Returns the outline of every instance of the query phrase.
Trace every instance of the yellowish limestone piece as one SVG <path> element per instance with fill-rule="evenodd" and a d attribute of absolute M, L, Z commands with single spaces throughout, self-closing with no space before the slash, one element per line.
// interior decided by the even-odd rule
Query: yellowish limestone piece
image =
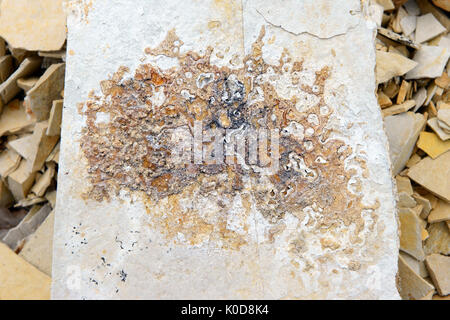
<path fill-rule="evenodd" d="M 396 76 L 400 76 L 403 75 L 417 66 L 417 62 L 407 58 L 400 54 L 387 52 L 376 51 L 376 83 L 383 83 L 391 79 Z"/>
<path fill-rule="evenodd" d="M 38 57 L 29 57 L 24 60 L 20 65 L 18 69 L 4 82 L 0 86 L 0 96 L 3 104 L 7 104 L 10 101 L 19 93 L 21 89 L 17 84 L 17 80 L 21 78 L 25 77 L 31 74 L 40 68 L 41 64 L 42 58 Z"/>
<path fill-rule="evenodd" d="M 408 175 L 411 179 L 425 188 L 432 193 L 450 203 L 450 152 L 446 152 L 437 158 L 433 159 L 429 157 L 426 157 L 413 167 L 409 169 Z"/>
<path fill-rule="evenodd" d="M 426 281 L 409 266 L 402 256 L 399 256 L 398 268 L 399 284 L 399 292 L 402 298 L 406 300 L 414 300 L 431 299 L 434 292 L 434 287 Z"/>
<path fill-rule="evenodd" d="M 30 236 L 20 253 L 23 258 L 43 272 L 50 276 L 51 276 L 52 262 L 53 236 L 54 215 L 54 211 L 52 211 L 41 225 L 32 236 Z"/>
<path fill-rule="evenodd" d="M 424 250 L 427 256 L 434 253 L 446 255 L 450 255 L 450 231 L 445 222 L 436 223 L 430 224 L 427 230 L 429 234 L 429 238 L 424 242 Z"/>
<path fill-rule="evenodd" d="M 26 198 L 27 195 L 33 184 L 36 173 L 31 173 L 28 169 L 29 165 L 25 159 L 23 159 L 20 164 L 18 168 L 8 176 L 8 184 L 11 191 L 16 201 Z"/>
<path fill-rule="evenodd" d="M 53 101 L 59 98 L 60 93 L 64 86 L 65 64 L 61 63 L 62 64 L 54 64 L 49 67 L 34 86 L 27 94 L 25 101 L 27 112 L 34 114 L 39 121 L 48 119 Z"/>
<path fill-rule="evenodd" d="M 384 118 L 385 117 L 398 114 L 403 113 L 407 111 L 416 105 L 415 101 L 413 100 L 408 100 L 403 103 L 398 105 L 394 105 L 388 108 L 382 110 L 382 114 Z"/>
<path fill-rule="evenodd" d="M 0 243 L 0 300 L 46 300 L 50 299 L 50 294 L 51 278 L 47 275 L 43 273 L 16 254 L 4 244 Z"/>
<path fill-rule="evenodd" d="M 63 100 L 54 100 L 53 103 L 49 118 L 49 125 L 46 134 L 49 136 L 55 136 L 60 135 L 61 128 L 62 114 L 63 104 Z"/>
<path fill-rule="evenodd" d="M 422 226 L 420 220 L 417 216 L 414 211 L 409 208 L 400 208 L 398 213 L 400 222 L 400 249 L 405 252 L 416 258 L 417 260 L 422 261 L 425 257 L 425 255 L 422 246 Z"/>
<path fill-rule="evenodd" d="M 439 125 L 437 117 L 433 117 L 427 121 L 427 123 L 439 137 L 441 140 L 446 141 L 450 139 L 450 134 L 445 132 Z"/>
<path fill-rule="evenodd" d="M 417 143 L 417 147 L 426 152 L 430 157 L 434 159 L 438 157 L 442 154 L 450 150 L 450 140 L 442 141 L 436 134 L 429 132 L 421 132 Z"/>
<path fill-rule="evenodd" d="M 18 133 L 22 131 L 27 131 L 31 130 L 36 120 L 34 117 L 27 114 L 23 105 L 23 103 L 18 100 L 13 100 L 6 106 L 5 106 L 0 118 L 0 136 Z"/>
<path fill-rule="evenodd" d="M 63 0 L 3 0 L 0 7 L 0 34 L 13 48 L 22 48 L 31 51 L 51 51 L 61 49 L 66 39 L 66 16 L 63 10 Z"/>
<path fill-rule="evenodd" d="M 426 257 L 425 263 L 427 267 L 432 280 L 440 296 L 445 296 L 450 294 L 450 257 L 438 254 L 433 254 Z"/>
<path fill-rule="evenodd" d="M 431 223 L 435 223 L 450 220 L 450 203 L 449 203 L 445 201 L 439 200 L 437 204 L 436 208 L 433 209 L 428 216 L 428 222 Z"/>

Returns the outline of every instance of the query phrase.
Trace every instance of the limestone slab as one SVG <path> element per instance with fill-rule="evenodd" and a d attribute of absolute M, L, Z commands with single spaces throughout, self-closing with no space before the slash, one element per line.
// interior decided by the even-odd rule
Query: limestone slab
<path fill-rule="evenodd" d="M 437 19 L 435 18 L 433 14 L 429 13 L 424 15 L 417 17 L 417 25 L 416 29 L 415 38 L 416 42 L 421 43 L 425 42 L 433 38 L 446 31 L 445 27 L 441 25 Z"/>
<path fill-rule="evenodd" d="M 437 117 L 433 117 L 427 121 L 427 123 L 434 132 L 438 135 L 441 140 L 447 142 L 449 139 L 450 141 L 450 134 L 448 133 L 440 126 L 439 121 Z"/>
<path fill-rule="evenodd" d="M 12 100 L 9 104 L 5 106 L 0 118 L 0 136 L 21 133 L 19 132 L 26 131 L 31 131 L 33 127 L 36 122 L 36 118 L 32 116 L 27 114 L 23 103 L 18 100 Z"/>
<path fill-rule="evenodd" d="M 421 132 L 417 144 L 418 148 L 422 149 L 424 151 L 431 157 L 434 159 L 446 152 L 450 150 L 450 141 L 444 141 L 439 138 L 436 134 L 429 132 Z"/>
<path fill-rule="evenodd" d="M 40 271 L 17 255 L 4 244 L 0 243 L 0 300 L 48 300 L 50 297 L 51 278 Z"/>
<path fill-rule="evenodd" d="M 439 222 L 437 223 L 430 224 L 430 225 L 427 229 L 429 234 L 429 238 L 425 241 L 424 246 L 425 255 L 436 254 L 450 255 L 450 231 L 445 222 Z"/>
<path fill-rule="evenodd" d="M 422 246 L 422 226 L 419 218 L 414 211 L 409 208 L 400 208 L 398 213 L 400 222 L 400 249 L 405 252 L 409 254 L 415 258 L 420 261 L 424 261 L 425 255 Z"/>
<path fill-rule="evenodd" d="M 4 38 L 12 47 L 25 49 L 31 51 L 49 51 L 61 49 L 66 39 L 66 17 L 63 8 L 63 0 L 3 0 L 0 6 L 0 36 Z"/>
<path fill-rule="evenodd" d="M 400 76 L 405 74 L 416 67 L 418 63 L 412 60 L 407 58 L 400 54 L 391 52 L 376 51 L 376 83 L 383 83 L 391 79 L 396 76 Z"/>
<path fill-rule="evenodd" d="M 67 66 L 54 242 L 52 296 L 56 298 L 203 299 L 383 298 L 399 299 L 395 284 L 398 244 L 394 189 L 382 119 L 375 95 L 375 54 L 373 46 L 375 25 L 364 20 L 360 0 L 336 1 L 185 1 L 121 0 L 111 6 L 109 0 L 93 1 L 87 17 L 76 0 L 69 3 Z M 234 130 L 257 125 L 261 115 L 254 107 L 267 105 L 268 119 L 282 134 L 280 140 L 295 138 L 307 156 L 303 160 L 291 152 L 279 174 L 264 177 L 265 169 L 252 165 L 253 175 L 243 165 L 241 173 L 229 165 L 225 171 L 206 165 L 195 156 L 205 174 L 190 166 L 192 173 L 178 175 L 176 167 L 157 177 L 150 172 L 164 169 L 164 161 L 136 159 L 148 143 L 163 143 L 154 133 L 162 129 L 154 120 L 163 115 L 162 123 L 187 126 L 195 113 L 200 119 L 209 120 L 211 115 L 201 112 L 210 101 L 217 126 Z M 104 163 L 102 156 L 112 157 L 117 146 L 117 160 L 124 161 L 125 184 L 114 190 L 114 178 L 107 173 L 103 180 L 97 173 L 117 168 Z M 285 201 L 272 186 L 283 183 L 289 170 L 302 191 L 288 188 Z M 116 107 L 96 109 L 103 102 L 110 103 L 128 96 L 131 100 L 121 120 Z M 332 157 L 318 144 L 318 134 L 329 143 L 342 142 Z M 120 140 L 124 133 L 119 121 L 132 122 L 130 139 Z M 150 130 L 140 143 L 127 144 L 142 134 L 148 120 Z M 343 153 L 340 161 L 349 160 L 338 168 L 333 164 L 336 153 Z M 148 185 L 132 178 L 141 168 Z M 324 179 L 313 187 L 307 179 L 315 179 L 315 170 Z M 355 209 L 349 201 L 360 194 L 362 203 Z M 188 106 L 187 119 L 180 118 L 179 106 Z M 346 172 L 352 167 L 357 167 L 347 185 Z M 80 280 L 72 286 L 66 280 L 71 275 Z M 327 233 L 321 233 L 318 222 L 329 226 Z M 143 96 L 127 91 L 149 89 Z M 334 208 L 342 208 L 344 214 L 333 214 Z M 137 104 L 136 97 L 147 97 Z M 188 183 L 176 182 L 177 176 Z M 331 136 L 322 135 L 325 129 Z"/>

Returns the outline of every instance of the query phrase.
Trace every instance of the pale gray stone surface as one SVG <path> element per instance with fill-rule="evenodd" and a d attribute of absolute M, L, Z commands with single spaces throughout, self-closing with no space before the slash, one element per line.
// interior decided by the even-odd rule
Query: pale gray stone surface
<path fill-rule="evenodd" d="M 395 203 L 386 136 L 375 96 L 375 51 L 373 46 L 375 25 L 364 20 L 359 0 L 283 1 L 200 1 L 96 0 L 86 13 L 78 0 L 69 5 L 68 30 L 68 51 L 58 191 L 55 221 L 52 297 L 58 299 L 146 298 L 159 299 L 337 299 L 399 299 L 394 279 L 397 271 L 398 240 Z M 144 56 L 144 48 L 158 46 L 172 28 L 183 42 L 182 53 L 191 50 L 203 53 L 209 45 L 224 58 L 212 54 L 211 63 L 234 68 L 242 67 L 242 59 L 250 50 L 264 26 L 262 57 L 268 64 L 277 65 L 285 48 L 296 61 L 303 60 L 302 81 L 306 81 L 324 66 L 330 67 L 330 77 L 326 82 L 324 96 L 325 104 L 332 113 L 327 127 L 333 130 L 332 138 L 340 139 L 353 150 L 345 161 L 345 174 L 354 169 L 346 191 L 361 198 L 363 223 L 358 234 L 360 241 L 353 237 L 356 224 L 342 225 L 323 233 L 315 222 L 321 215 L 320 208 L 306 208 L 301 212 L 288 212 L 280 222 L 288 227 L 278 230 L 275 239 L 270 237 L 273 228 L 253 204 L 245 212 L 240 194 L 234 198 L 235 207 L 229 211 L 228 231 L 234 231 L 242 216 L 247 230 L 241 231 L 246 243 L 237 250 L 221 248 L 219 239 L 211 239 L 193 245 L 179 237 L 168 241 L 152 219 L 152 215 L 170 211 L 165 198 L 147 208 L 137 194 L 124 192 L 107 202 L 98 202 L 83 196 L 89 188 L 86 161 L 78 143 L 86 119 L 77 112 L 77 104 L 86 100 L 91 89 L 101 96 L 99 83 L 122 66 L 128 66 L 132 72 L 145 61 L 164 69 L 177 64 L 163 56 Z M 286 98 L 305 95 L 298 87 L 274 76 L 269 80 L 279 95 Z M 192 205 L 197 216 L 218 214 L 211 199 L 183 199 Z M 307 113 L 308 101 L 299 109 Z M 302 254 L 293 256 L 296 250 L 302 250 Z"/>

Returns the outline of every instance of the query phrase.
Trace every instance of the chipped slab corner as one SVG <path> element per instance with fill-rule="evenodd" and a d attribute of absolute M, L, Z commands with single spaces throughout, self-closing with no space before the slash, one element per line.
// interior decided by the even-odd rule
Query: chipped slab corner
<path fill-rule="evenodd" d="M 68 5 L 68 50 L 58 190 L 55 223 L 52 298 L 60 299 L 400 299 L 395 283 L 399 245 L 393 183 L 390 172 L 388 144 L 375 94 L 375 51 L 373 45 L 376 25 L 365 20 L 360 1 L 303 0 L 298 11 L 296 1 L 203 1 L 178 1 L 118 0 L 113 7 L 108 0 L 70 1 Z M 318 14 L 317 19 L 306 18 L 304 12 Z"/>

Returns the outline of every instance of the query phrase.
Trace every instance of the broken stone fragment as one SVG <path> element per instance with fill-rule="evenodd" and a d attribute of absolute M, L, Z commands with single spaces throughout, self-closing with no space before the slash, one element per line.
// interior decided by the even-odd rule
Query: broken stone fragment
<path fill-rule="evenodd" d="M 393 4 L 392 0 L 376 0 L 377 3 L 383 7 L 385 11 L 387 11 L 394 10 L 395 8 L 394 4 Z"/>
<path fill-rule="evenodd" d="M 392 101 L 391 100 L 384 92 L 380 90 L 378 93 L 378 98 L 377 96 L 378 102 L 381 108 L 385 108 L 390 106 L 392 105 Z"/>
<path fill-rule="evenodd" d="M 448 126 L 450 126 L 450 109 L 439 109 L 438 112 L 437 116 L 438 120 L 442 121 L 442 122 Z"/>
<path fill-rule="evenodd" d="M 27 112 L 34 114 L 38 121 L 47 120 L 54 100 L 59 99 L 61 90 L 63 90 L 64 86 L 65 64 L 61 63 L 62 64 L 54 64 L 49 67 L 33 87 L 27 94 L 25 101 Z"/>
<path fill-rule="evenodd" d="M 419 218 L 414 211 L 409 208 L 399 208 L 398 212 L 400 223 L 400 249 L 405 252 L 409 254 L 418 260 L 423 261 L 425 257 L 425 254 L 422 247 L 422 226 L 421 222 Z"/>
<path fill-rule="evenodd" d="M 36 121 L 34 117 L 27 114 L 25 110 L 23 103 L 18 100 L 13 100 L 5 107 L 1 115 L 0 120 L 0 136 L 15 134 L 19 133 L 23 131 L 31 131 Z"/>
<path fill-rule="evenodd" d="M 416 101 L 416 106 L 415 106 L 413 111 L 415 112 L 421 107 L 422 107 L 425 102 L 427 98 L 427 92 L 426 88 L 421 87 L 413 96 L 413 100 Z"/>
<path fill-rule="evenodd" d="M 2 240 L 6 244 L 12 249 L 14 250 L 21 245 L 24 239 L 33 234 L 46 218 L 52 210 L 50 204 L 47 203 L 46 205 L 42 206 L 37 205 L 33 207 L 21 222 L 15 227 L 9 230 Z"/>
<path fill-rule="evenodd" d="M 398 266 L 399 286 L 399 292 L 402 298 L 406 300 L 431 300 L 433 294 L 435 290 L 433 286 L 426 281 L 417 273 L 409 266 L 402 256 L 399 256 Z"/>
<path fill-rule="evenodd" d="M 450 139 L 450 134 L 445 131 L 440 127 L 437 116 L 428 120 L 427 123 L 432 130 L 437 134 L 442 141 L 446 141 Z"/>
<path fill-rule="evenodd" d="M 45 300 L 50 299 L 50 294 L 51 278 L 37 269 L 22 258 L 5 245 L 0 242 L 0 300 Z"/>
<path fill-rule="evenodd" d="M 408 195 L 413 195 L 413 190 L 410 179 L 406 177 L 403 177 L 398 175 L 394 178 L 396 179 L 397 188 L 398 192 L 404 192 Z"/>
<path fill-rule="evenodd" d="M 415 35 L 415 41 L 418 43 L 422 43 L 427 41 L 433 38 L 446 31 L 446 28 L 440 24 L 438 20 L 434 16 L 433 14 L 429 13 L 424 15 L 417 17 L 417 23 Z"/>
<path fill-rule="evenodd" d="M 440 296 L 445 296 L 450 294 L 450 257 L 445 256 L 438 254 L 433 254 L 426 257 L 425 263 L 427 267 L 432 280 Z"/>
<path fill-rule="evenodd" d="M 52 108 L 50 112 L 49 121 L 48 119 L 49 125 L 46 134 L 49 136 L 55 136 L 60 135 L 61 128 L 62 114 L 63 104 L 63 100 L 54 100 L 53 103 Z"/>
<path fill-rule="evenodd" d="M 414 272 L 421 276 L 423 278 L 428 277 L 429 275 L 424 261 L 419 261 L 413 257 L 401 251 L 400 250 L 399 254 Z"/>
<path fill-rule="evenodd" d="M 33 234 L 28 238 L 24 246 L 19 255 L 27 261 L 46 274 L 51 276 L 52 262 L 53 236 L 54 215 L 54 211 L 52 211 L 45 220 Z"/>
<path fill-rule="evenodd" d="M 417 204 L 413 197 L 412 197 L 405 192 L 404 191 L 400 191 L 398 195 L 399 199 L 397 204 L 399 207 L 406 208 L 414 208 Z"/>
<path fill-rule="evenodd" d="M 434 78 L 439 77 L 442 73 L 445 67 L 450 56 L 450 51 L 445 48 L 437 46 L 429 46 L 423 45 L 420 49 L 416 51 L 413 59 L 418 65 L 415 67 L 405 75 L 405 79 Z"/>
<path fill-rule="evenodd" d="M 417 114 L 410 112 L 409 112 L 398 115 L 390 116 L 384 118 L 384 123 L 386 132 L 389 142 L 391 160 L 393 168 L 393 174 L 396 175 L 404 168 L 413 151 L 415 145 L 420 132 L 425 122 L 425 119 L 422 114 Z"/>
<path fill-rule="evenodd" d="M 404 7 L 408 13 L 410 15 L 417 16 L 421 14 L 420 9 L 415 0 L 408 0 L 404 5 Z"/>
<path fill-rule="evenodd" d="M 376 80 L 377 84 L 386 82 L 396 76 L 400 76 L 405 74 L 416 67 L 418 63 L 412 60 L 407 58 L 400 54 L 390 52 L 386 52 L 376 51 Z"/>
<path fill-rule="evenodd" d="M 33 184 L 36 173 L 29 172 L 29 165 L 27 164 L 27 160 L 23 159 L 20 164 L 18 168 L 13 172 L 9 174 L 8 179 L 8 184 L 9 188 L 13 195 L 16 201 L 26 198 L 27 195 Z"/>
<path fill-rule="evenodd" d="M 29 78 L 22 78 L 17 80 L 17 85 L 26 92 L 27 92 L 34 87 L 34 85 L 38 82 L 39 78 L 37 77 L 31 77 Z"/>
<path fill-rule="evenodd" d="M 450 203 L 450 168 L 448 165 L 450 162 L 450 152 L 447 152 L 435 159 L 427 157 L 408 170 L 408 177 L 425 188 L 432 193 Z"/>
<path fill-rule="evenodd" d="M 416 103 L 415 102 L 414 100 L 409 100 L 397 105 L 394 105 L 388 108 L 383 109 L 382 112 L 383 117 L 385 117 L 400 114 L 405 112 L 414 107 Z"/>
<path fill-rule="evenodd" d="M 10 173 L 16 170 L 20 163 L 21 159 L 20 155 L 13 150 L 7 149 L 0 153 L 0 175 L 3 180 L 5 180 Z"/>
<path fill-rule="evenodd" d="M 417 143 L 417 147 L 426 152 L 430 157 L 434 159 L 438 157 L 442 154 L 450 150 L 450 141 L 444 141 L 439 138 L 436 134 L 429 132 L 421 132 Z"/>
<path fill-rule="evenodd" d="M 450 203 L 446 202 L 442 200 L 439 200 L 436 207 L 432 210 L 428 216 L 428 222 L 431 223 L 435 223 L 450 220 Z"/>
<path fill-rule="evenodd" d="M 4 38 L 9 44 L 15 48 L 20 48 L 32 51 L 52 51 L 61 49 L 66 39 L 66 16 L 63 10 L 62 1 L 58 0 L 3 0 L 0 6 L 1 15 L 0 18 L 0 36 Z"/>
<path fill-rule="evenodd" d="M 4 82 L 0 86 L 0 97 L 3 103 L 6 104 L 14 98 L 22 89 L 17 85 L 17 80 L 21 78 L 25 77 L 31 74 L 40 68 L 42 58 L 38 57 L 29 57 L 24 60 L 20 65 L 18 69 Z"/>
<path fill-rule="evenodd" d="M 48 167 L 44 174 L 39 177 L 36 182 L 34 186 L 32 187 L 31 192 L 35 194 L 36 196 L 40 197 L 44 195 L 48 187 L 49 187 L 56 172 L 54 163 L 50 162 L 47 166 Z"/>
<path fill-rule="evenodd" d="M 439 222 L 437 223 L 430 224 L 427 230 L 429 234 L 429 238 L 424 242 L 424 250 L 427 256 L 434 253 L 446 255 L 450 255 L 450 232 L 447 226 L 446 222 Z"/>
<path fill-rule="evenodd" d="M 431 202 L 427 198 L 423 197 L 416 193 L 414 193 L 413 196 L 417 203 L 422 206 L 422 210 L 420 214 L 420 218 L 425 219 L 427 218 L 432 208 Z"/>
<path fill-rule="evenodd" d="M 400 24 L 402 29 L 405 36 L 408 36 L 412 34 L 415 30 L 416 29 L 417 17 L 412 15 L 408 15 L 410 16 L 403 17 L 400 21 Z"/>

